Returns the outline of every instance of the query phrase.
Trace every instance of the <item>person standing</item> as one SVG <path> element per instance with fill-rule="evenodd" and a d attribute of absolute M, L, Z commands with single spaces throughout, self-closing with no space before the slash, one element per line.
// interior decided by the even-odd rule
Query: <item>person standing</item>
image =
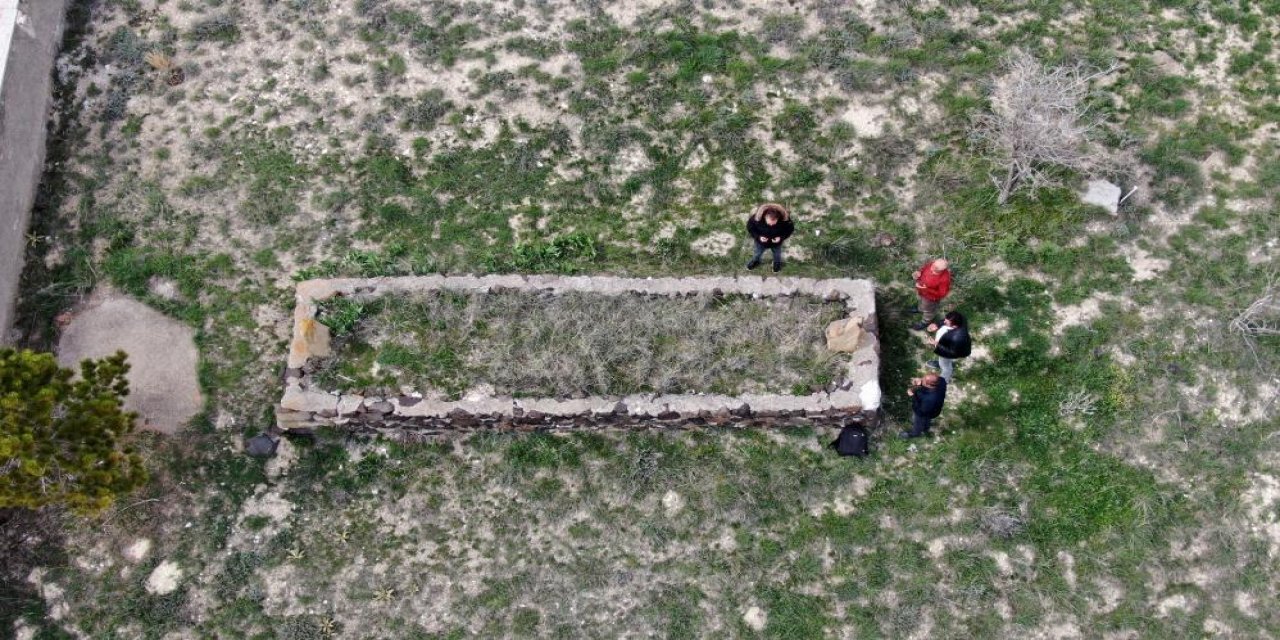
<path fill-rule="evenodd" d="M 931 343 L 938 358 L 926 364 L 941 371 L 941 376 L 948 384 L 952 382 L 955 360 L 969 356 L 971 352 L 971 341 L 965 316 L 957 311 L 950 311 L 944 317 L 942 325 L 932 324 L 928 326 L 928 331 L 937 333 Z"/>
<path fill-rule="evenodd" d="M 921 314 L 921 321 L 911 327 L 915 330 L 923 330 L 930 324 L 936 322 L 936 313 L 942 301 L 950 292 L 952 278 L 948 261 L 944 259 L 936 259 L 922 265 L 913 275 L 916 291 L 919 298 L 918 310 Z"/>
<path fill-rule="evenodd" d="M 944 404 L 947 386 L 947 381 L 935 373 L 930 373 L 921 378 L 912 379 L 912 384 L 907 393 L 912 399 L 912 430 L 899 433 L 900 438 L 907 439 L 924 436 L 930 433 L 931 421 L 939 416 Z"/>
<path fill-rule="evenodd" d="M 755 245 L 755 249 L 752 259 L 745 265 L 749 271 L 760 265 L 762 255 L 767 248 L 771 251 L 773 272 L 779 272 L 783 266 L 782 243 L 794 233 L 794 225 L 788 210 L 778 203 L 766 203 L 757 207 L 747 220 L 747 230 Z"/>

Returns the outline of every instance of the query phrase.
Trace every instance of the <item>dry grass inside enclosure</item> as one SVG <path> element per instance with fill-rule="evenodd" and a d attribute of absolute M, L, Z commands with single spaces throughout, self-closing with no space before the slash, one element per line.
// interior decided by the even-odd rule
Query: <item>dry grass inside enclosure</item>
<path fill-rule="evenodd" d="M 558 295 L 518 292 L 477 295 L 457 292 L 433 292 L 406 297 L 389 296 L 363 302 L 344 298 L 327 302 L 318 317 L 335 331 L 335 354 L 324 363 L 317 379 L 326 389 L 380 393 L 405 387 L 440 391 L 454 398 L 475 385 L 491 384 L 495 393 L 525 396 L 579 396 L 650 392 L 673 393 L 704 392 L 728 393 L 763 392 L 808 394 L 837 378 L 842 360 L 825 348 L 823 328 L 842 314 L 842 306 L 810 298 L 755 299 L 704 295 L 676 298 L 566 293 Z"/>

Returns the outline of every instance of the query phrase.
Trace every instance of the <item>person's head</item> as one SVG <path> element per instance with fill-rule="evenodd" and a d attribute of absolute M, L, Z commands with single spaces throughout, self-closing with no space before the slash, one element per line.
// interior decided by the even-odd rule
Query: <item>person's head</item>
<path fill-rule="evenodd" d="M 959 328 L 963 328 L 967 327 L 967 320 L 964 315 L 957 311 L 951 311 L 944 315 L 944 323 L 952 327 Z"/>
<path fill-rule="evenodd" d="M 762 205 L 759 211 L 759 216 L 768 226 L 774 226 L 780 221 L 788 219 L 788 212 L 780 205 L 772 203 Z"/>
<path fill-rule="evenodd" d="M 936 373 L 929 373 L 921 378 L 921 385 L 927 388 L 932 389 L 936 388 L 940 379 L 941 379 L 940 375 Z"/>
<path fill-rule="evenodd" d="M 941 273 L 945 271 L 949 268 L 949 262 L 945 259 L 936 259 L 932 264 L 932 271 L 935 273 Z"/>

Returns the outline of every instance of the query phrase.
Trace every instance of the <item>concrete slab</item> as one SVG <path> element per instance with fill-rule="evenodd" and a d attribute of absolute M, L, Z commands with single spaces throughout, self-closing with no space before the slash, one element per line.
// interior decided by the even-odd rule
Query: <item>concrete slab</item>
<path fill-rule="evenodd" d="M 197 378 L 198 357 L 192 328 L 173 319 L 124 294 L 100 289 L 78 310 L 63 332 L 58 348 L 57 359 L 64 366 L 78 369 L 80 360 L 111 355 L 118 350 L 126 351 L 131 368 L 128 375 L 130 391 L 124 408 L 140 413 L 140 428 L 171 434 L 189 422 L 203 407 L 204 401 Z"/>

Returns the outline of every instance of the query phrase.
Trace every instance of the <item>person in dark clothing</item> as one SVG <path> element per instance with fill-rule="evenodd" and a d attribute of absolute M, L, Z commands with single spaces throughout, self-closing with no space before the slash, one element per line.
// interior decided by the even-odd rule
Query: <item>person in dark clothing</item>
<path fill-rule="evenodd" d="M 931 332 L 936 332 L 936 337 L 930 342 L 934 347 L 934 354 L 938 356 L 937 360 L 927 363 L 929 367 L 940 369 L 941 377 L 950 383 L 953 377 L 955 360 L 969 356 L 971 352 L 971 341 L 967 325 L 967 320 L 960 312 L 952 311 L 945 314 L 942 326 L 932 324 L 927 328 Z"/>
<path fill-rule="evenodd" d="M 747 230 L 755 245 L 754 255 L 745 267 L 750 270 L 760 265 L 762 255 L 766 249 L 771 250 L 773 271 L 778 272 L 783 267 L 782 243 L 794 233 L 794 225 L 788 210 L 778 203 L 765 203 L 756 208 L 747 221 Z"/>
<path fill-rule="evenodd" d="M 946 380 L 934 373 L 930 373 L 921 378 L 912 380 L 912 386 L 908 389 L 907 393 L 912 399 L 913 422 L 911 431 L 899 433 L 899 437 L 905 439 L 923 436 L 928 434 L 931 425 L 931 421 L 939 416 L 942 410 L 945 398 L 947 386 Z"/>

